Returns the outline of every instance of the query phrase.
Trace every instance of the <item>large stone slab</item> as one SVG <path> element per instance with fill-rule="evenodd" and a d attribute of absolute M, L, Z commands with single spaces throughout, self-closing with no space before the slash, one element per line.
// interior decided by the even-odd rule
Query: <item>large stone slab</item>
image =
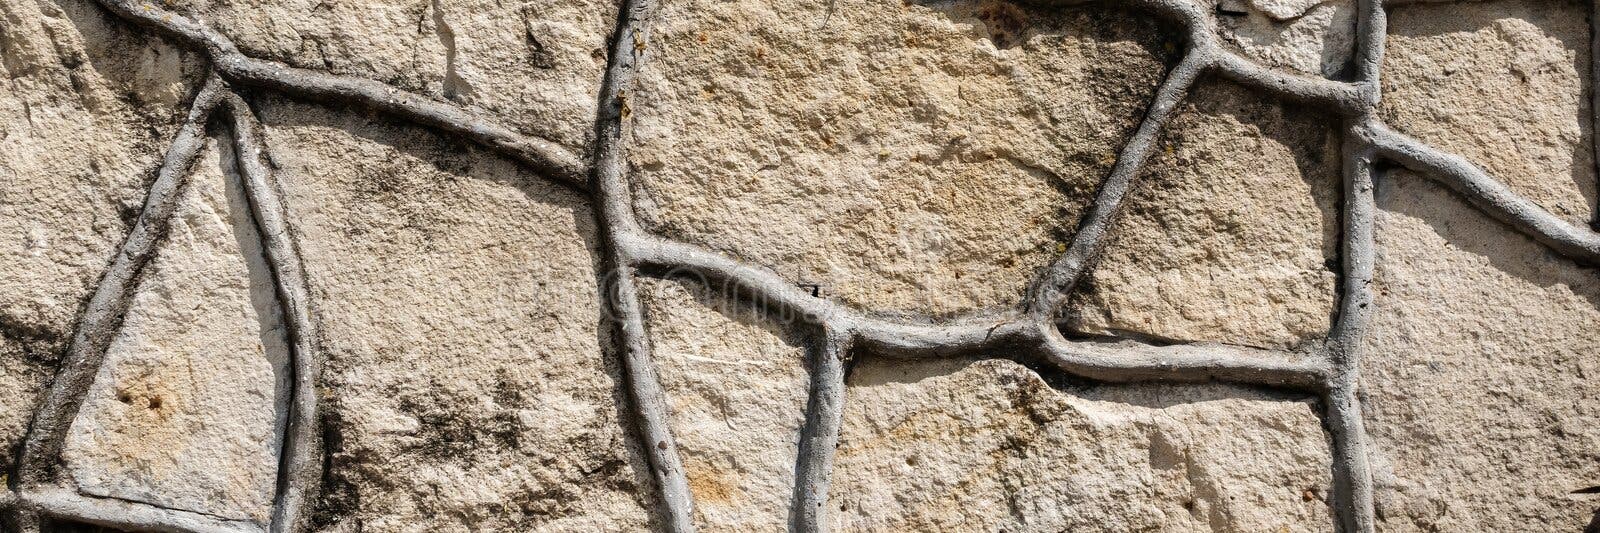
<path fill-rule="evenodd" d="M 1371 433 L 1381 531 L 1431 531 L 1443 528 L 1478 531 L 1581 531 L 1589 523 L 1600 501 L 1575 491 L 1600 485 L 1595 466 L 1600 460 L 1600 392 L 1594 385 L 1600 366 L 1600 271 L 1573 264 L 1487 218 L 1437 186 L 1407 172 L 1380 181 L 1375 310 L 1363 365 L 1366 426 Z"/>
<path fill-rule="evenodd" d="M 1325 500 L 1329 484 L 1328 445 L 1312 401 L 1224 387 L 1167 386 L 1056 388 L 1023 366 L 1008 361 L 884 362 L 869 360 L 857 366 L 849 380 L 843 429 L 830 500 L 834 526 L 842 530 L 1218 531 L 1332 531 L 1332 518 Z"/>
<path fill-rule="evenodd" d="M 1324 334 L 1330 326 L 1335 298 L 1334 258 L 1338 247 L 1339 141 L 1329 116 L 1258 96 L 1230 83 L 1209 83 L 1197 87 L 1171 123 L 1113 226 L 1102 258 L 1080 286 L 1067 315 L 1067 328 L 1080 333 L 1187 341 L 1214 341 L 1262 347 L 1289 347 Z"/>
<path fill-rule="evenodd" d="M 1591 223 L 1597 198 L 1592 135 L 1590 13 L 1588 2 L 1499 0 L 1457 5 L 1417 5 L 1392 8 L 1382 78 L 1385 92 L 1380 115 L 1394 128 L 1468 159 L 1556 215 L 1583 226 Z"/>
<path fill-rule="evenodd" d="M 0 450 L 14 450 L 33 414 L 36 398 L 52 373 L 79 311 L 141 208 L 146 188 L 198 79 L 196 57 L 117 23 L 84 0 L 39 1 L 0 2 L 0 123 Z M 0 454 L 0 471 L 8 471 L 14 459 L 9 452 Z"/>
<path fill-rule="evenodd" d="M 275 493 L 285 411 L 279 407 L 288 395 L 289 348 L 273 281 L 230 149 L 211 141 L 196 163 L 195 171 L 180 192 L 167 238 L 145 269 L 120 330 L 113 339 L 65 440 L 62 459 L 80 491 L 91 495 L 136 501 L 239 520 L 268 521 Z"/>
<path fill-rule="evenodd" d="M 318 523 L 363 531 L 468 530 L 639 530 L 647 525 L 645 469 L 628 447 L 616 366 L 602 352 L 593 214 L 581 196 L 478 149 L 412 127 L 270 99 L 262 103 L 272 158 L 281 169 L 291 229 L 298 237 L 327 354 L 322 383 L 330 464 Z"/>
<path fill-rule="evenodd" d="M 635 147 L 631 153 L 637 210 L 647 225 L 666 234 L 706 245 L 766 266 L 797 283 L 821 283 L 827 295 L 859 307 L 922 315 L 952 315 L 1015 306 L 1035 273 L 1060 253 L 1085 203 L 1141 115 L 1177 44 L 1160 33 L 1152 16 L 1106 9 L 1062 11 L 996 1 L 887 3 L 859 0 L 742 2 L 694 1 L 662 4 L 652 36 L 635 46 L 648 50 L 636 93 L 627 97 Z"/>

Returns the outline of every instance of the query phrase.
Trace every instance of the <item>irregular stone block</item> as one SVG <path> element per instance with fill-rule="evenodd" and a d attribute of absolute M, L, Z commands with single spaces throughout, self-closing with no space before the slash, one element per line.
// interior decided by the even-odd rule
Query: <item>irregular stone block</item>
<path fill-rule="evenodd" d="M 830 503 L 837 511 L 832 522 L 838 529 L 873 531 L 931 530 L 1166 531 L 1332 531 L 1332 520 L 1325 499 L 1330 475 L 1327 440 L 1319 424 L 1316 402 L 1224 387 L 1169 386 L 1057 388 L 1027 368 L 1009 361 L 883 362 L 870 359 L 854 368 L 846 398 L 844 423 Z"/>
<path fill-rule="evenodd" d="M 353 2 L 313 0 L 181 0 L 167 4 L 170 8 L 214 25 L 247 55 L 304 68 L 372 79 L 459 104 L 534 136 L 542 136 L 577 148 L 591 138 L 595 105 L 606 57 L 605 43 L 616 20 L 617 3 L 605 0 L 542 0 L 512 3 L 489 0 L 388 0 Z"/>
<path fill-rule="evenodd" d="M 617 369 L 602 352 L 593 216 L 583 197 L 525 171 L 514 163 L 415 128 L 269 99 L 262 106 L 272 158 L 279 165 L 292 231 L 297 235 L 328 358 L 321 380 L 330 468 L 318 522 L 342 523 L 367 531 L 427 530 L 637 530 L 646 527 L 648 494 L 640 485 L 647 471 L 626 440 Z"/>
<path fill-rule="evenodd" d="M 1339 141 L 1326 115 L 1259 97 L 1233 84 L 1215 83 L 1198 86 L 1168 127 L 1159 148 L 1127 199 L 1122 216 L 1113 226 L 1105 252 L 1087 280 L 1081 282 L 1067 315 L 1068 328 L 1080 333 L 1187 341 L 1213 341 L 1262 347 L 1290 347 L 1328 331 L 1335 298 L 1334 260 L 1338 245 Z"/>
<path fill-rule="evenodd" d="M 1461 155 L 1549 211 L 1578 225 L 1588 225 L 1594 216 L 1597 192 L 1592 135 L 1590 13 L 1588 2 L 1501 0 L 1457 5 L 1418 5 L 1392 8 L 1382 78 L 1385 93 L 1380 111 L 1383 118 L 1398 130 L 1443 149 Z"/>
<path fill-rule="evenodd" d="M 685 466 L 699 524 L 704 531 L 775 531 L 787 528 L 799 438 L 808 398 L 809 382 L 806 350 L 801 339 L 751 310 L 730 305 L 707 293 L 703 287 L 686 283 L 645 280 L 640 286 L 661 383 L 670 401 L 670 422 Z"/>
<path fill-rule="evenodd" d="M 1581 531 L 1596 510 L 1596 496 L 1573 493 L 1600 484 L 1594 466 L 1600 462 L 1600 393 L 1594 386 L 1600 362 L 1600 271 L 1570 263 L 1532 241 L 1488 219 L 1432 183 L 1410 173 L 1398 173 L 1380 181 L 1374 311 L 1362 365 L 1367 429 L 1372 438 L 1380 531 L 1430 531 L 1442 528 L 1476 531 Z"/>
<path fill-rule="evenodd" d="M 222 517 L 267 523 L 273 503 L 288 390 L 289 348 L 272 278 L 229 145 L 211 141 L 195 164 L 194 174 L 181 189 L 167 239 L 149 263 L 130 302 L 122 329 L 116 334 L 72 424 L 63 449 L 63 460 L 80 491 L 91 495 L 143 502 Z"/>
<path fill-rule="evenodd" d="M 996 1 L 903 4 L 852 0 L 833 2 L 722 2 L 701 0 L 663 4 L 649 42 L 637 93 L 627 97 L 635 146 L 631 152 L 637 210 L 648 227 L 757 262 L 798 283 L 821 283 L 827 295 L 862 308 L 925 315 L 953 315 L 1015 306 L 1038 270 L 1059 255 L 1084 205 L 1140 117 L 1177 44 L 1163 37 L 1152 16 L 1111 10 L 1060 11 Z"/>
<path fill-rule="evenodd" d="M 1245 56 L 1273 68 L 1286 69 L 1309 75 L 1336 78 L 1346 70 L 1354 51 L 1356 4 L 1354 0 L 1218 0 L 1216 5 L 1218 28 L 1223 42 Z"/>
<path fill-rule="evenodd" d="M 0 4 L 0 113 L 0 450 L 14 450 L 33 414 L 40 390 L 46 386 L 81 308 L 143 205 L 144 183 L 158 165 L 199 75 L 195 56 L 117 22 L 86 1 L 64 0 L 57 2 L 15 1 Z M 13 458 L 9 452 L 0 454 L 0 471 L 9 471 Z"/>

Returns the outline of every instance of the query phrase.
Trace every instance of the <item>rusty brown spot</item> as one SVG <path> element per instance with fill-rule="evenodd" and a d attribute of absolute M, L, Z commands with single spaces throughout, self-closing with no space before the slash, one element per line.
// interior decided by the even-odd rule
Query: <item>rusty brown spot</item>
<path fill-rule="evenodd" d="M 733 499 L 734 486 L 729 474 L 713 468 L 699 468 L 691 466 L 686 473 L 687 483 L 697 502 L 704 503 L 730 503 Z"/>

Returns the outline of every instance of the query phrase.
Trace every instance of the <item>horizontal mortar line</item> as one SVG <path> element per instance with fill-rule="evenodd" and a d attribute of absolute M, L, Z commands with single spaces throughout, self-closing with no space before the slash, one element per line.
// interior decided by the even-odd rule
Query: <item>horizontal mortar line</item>
<path fill-rule="evenodd" d="M 772 313 L 815 325 L 832 325 L 851 331 L 862 348 L 896 359 L 950 358 L 965 355 L 1007 351 L 1040 356 L 1063 371 L 1107 382 L 1169 381 L 1190 382 L 1210 380 L 1321 391 L 1333 372 L 1325 356 L 1205 343 L 1159 346 L 1129 341 L 1116 342 L 1074 341 L 1061 337 L 1052 324 L 1040 324 L 1019 316 L 990 322 L 940 325 L 901 322 L 869 317 L 799 289 L 776 274 L 699 247 L 657 237 L 618 233 L 617 244 L 627 252 L 628 259 L 646 274 L 666 278 L 689 278 L 700 282 L 723 297 L 746 300 Z"/>
<path fill-rule="evenodd" d="M 1502 181 L 1495 178 L 1462 156 L 1438 148 L 1393 130 L 1373 117 L 1357 128 L 1364 141 L 1370 143 L 1380 156 L 1424 175 L 1467 199 L 1477 209 L 1570 259 L 1589 266 L 1600 266 L 1600 233 L 1574 225 L 1556 216 L 1526 197 L 1516 193 Z"/>
<path fill-rule="evenodd" d="M 171 508 L 149 503 L 119 498 L 90 496 L 66 487 L 23 487 L 18 497 L 19 506 L 48 516 L 86 522 L 108 527 L 154 531 L 165 533 L 264 533 L 265 529 L 254 521 L 233 519 L 199 512 Z"/>
<path fill-rule="evenodd" d="M 503 125 L 473 114 L 457 106 L 408 92 L 377 81 L 298 68 L 246 56 L 226 37 L 202 24 L 151 4 L 125 0 L 97 0 L 100 5 L 119 16 L 155 29 L 203 50 L 223 77 L 232 82 L 269 88 L 311 100 L 350 103 L 402 117 L 410 121 L 456 134 L 526 164 L 558 182 L 580 191 L 587 191 L 587 166 L 575 152 L 547 139 L 522 135 Z"/>

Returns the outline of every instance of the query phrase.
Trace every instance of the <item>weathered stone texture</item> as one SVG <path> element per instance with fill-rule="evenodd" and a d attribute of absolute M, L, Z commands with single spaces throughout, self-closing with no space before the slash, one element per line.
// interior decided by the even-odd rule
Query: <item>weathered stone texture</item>
<path fill-rule="evenodd" d="M 652 36 L 639 88 L 628 100 L 635 146 L 632 152 L 637 209 L 648 226 L 764 265 L 797 282 L 821 282 L 829 296 L 873 310 L 942 315 L 1015 305 L 1038 270 L 1057 256 L 1085 203 L 1141 115 L 1174 47 L 1148 16 L 1130 18 L 1119 12 L 1049 12 L 1003 2 L 893 3 L 841 0 L 837 2 L 722 2 L 701 0 L 663 4 Z"/>
<path fill-rule="evenodd" d="M 1346 66 L 1354 50 L 1356 2 L 1352 0 L 1217 0 L 1215 10 L 1221 37 L 1228 46 L 1267 66 L 1315 76 L 1338 77 Z"/>
<path fill-rule="evenodd" d="M 1363 378 L 1368 429 L 1373 437 L 1381 531 L 1581 531 L 1597 508 L 1595 498 L 1572 492 L 1600 484 L 1594 465 L 1600 464 L 1600 390 L 1593 386 L 1600 370 L 1600 271 L 1575 265 L 1482 216 L 1445 191 L 1417 176 L 1401 173 L 1383 181 L 1379 189 L 1378 262 L 1374 324 L 1367 339 Z"/>
<path fill-rule="evenodd" d="M 1241 390 L 1182 386 L 1056 388 L 1022 365 L 1003 360 L 920 363 L 870 360 L 857 366 L 850 380 L 831 503 L 836 511 L 833 525 L 841 530 L 890 531 L 916 530 L 1159 531 L 1331 531 L 1326 495 L 1329 479 L 1327 444 L 1312 402 Z"/>
<path fill-rule="evenodd" d="M 617 372 L 601 355 L 592 214 L 583 199 L 504 160 L 420 130 L 270 99 L 263 108 L 273 160 L 279 165 L 291 217 L 297 230 L 328 361 L 321 377 L 331 458 L 321 522 L 340 524 L 335 531 L 598 530 L 636 530 L 646 526 L 645 493 L 618 414 Z"/>
<path fill-rule="evenodd" d="M 249 56 L 283 62 L 291 66 L 372 79 L 459 104 L 534 135 L 578 147 L 591 137 L 595 100 L 605 62 L 605 42 L 616 19 L 616 3 L 604 0 L 540 0 L 528 2 L 503 2 L 491 0 L 385 0 L 354 2 L 333 2 L 318 0 L 180 0 L 165 4 L 175 10 L 210 22 Z"/>
<path fill-rule="evenodd" d="M 1377 520 L 1376 531 L 1573 531 L 1600 528 L 1600 274 L 1497 222 L 1430 179 L 1379 161 L 1375 299 L 1364 339 L 1325 343 L 1341 297 L 1365 294 L 1337 273 L 1361 253 L 1362 219 L 1346 219 L 1341 157 L 1389 141 L 1381 156 L 1403 152 L 1375 121 L 1466 158 L 1567 222 L 1588 227 L 1596 215 L 1591 5 L 1574 0 L 1390 3 L 1380 104 L 1352 85 L 1357 0 L 1195 0 L 1225 49 L 1285 76 L 1235 86 L 1211 69 L 1178 105 L 1058 321 L 1068 337 L 1120 337 L 1088 355 L 1072 340 L 1032 338 L 1017 324 L 954 357 L 929 329 L 910 327 L 893 361 L 871 352 L 903 330 L 874 321 L 941 322 L 1014 317 L 1030 285 L 1061 253 L 1187 40 L 1171 23 L 1117 6 L 983 0 L 686 0 L 653 4 L 648 32 L 619 31 L 617 0 L 450 1 L 168 0 L 159 5 L 218 30 L 252 58 L 389 85 L 566 146 L 581 159 L 621 150 L 625 193 L 647 231 L 774 271 L 784 282 L 747 282 L 732 296 L 682 270 L 638 282 L 647 339 L 605 316 L 608 272 L 635 252 L 627 228 L 601 227 L 582 184 L 557 185 L 479 146 L 364 110 L 336 95 L 235 78 L 227 88 L 259 119 L 310 295 L 323 472 L 308 531 L 665 531 L 684 502 L 670 502 L 636 437 L 653 420 L 633 404 L 617 341 L 648 343 L 694 511 L 681 513 L 705 532 L 797 529 L 796 471 L 805 428 L 817 331 L 759 305 L 784 283 L 811 285 L 854 313 L 828 331 L 865 338 L 847 351 L 842 430 L 824 513 L 836 531 L 1327 531 L 1360 517 L 1361 501 L 1340 501 L 1333 478 L 1371 459 Z M 200 57 L 85 0 L 0 0 L 0 326 L 0 529 L 67 505 L 118 505 L 174 521 L 174 509 L 267 525 L 277 496 L 291 380 L 290 337 L 239 178 L 222 108 L 151 260 L 134 279 L 131 303 L 86 391 L 64 380 L 60 392 L 82 398 L 52 473 L 68 490 L 43 495 L 17 483 L 19 442 L 89 295 L 126 234 L 205 67 Z M 622 147 L 593 143 L 612 34 L 639 70 L 619 69 Z M 1318 398 L 1354 375 L 1360 396 L 1366 455 L 1332 457 L 1340 404 Z M 1062 374 L 1051 363 L 1113 379 L 1225 379 L 1283 388 L 1217 384 L 1099 383 Z M 1266 368 L 1242 352 L 1298 357 Z M 53 516 L 40 533 L 72 532 Z M 1262 348 L 1212 351 L 1211 342 Z"/>
<path fill-rule="evenodd" d="M 1286 347 L 1326 333 L 1333 313 L 1340 177 L 1339 141 L 1327 115 L 1255 96 L 1234 84 L 1214 83 L 1199 87 L 1169 126 L 1160 147 L 1127 200 L 1126 211 L 1112 229 L 1107 248 L 1087 281 L 1081 284 L 1067 318 L 1069 329 L 1093 335 L 1115 334 L 1187 341 L 1215 341 L 1264 347 Z"/>
<path fill-rule="evenodd" d="M 1382 76 L 1385 92 L 1382 117 L 1399 130 L 1463 156 L 1556 215 L 1584 226 L 1593 216 L 1597 193 L 1592 138 L 1589 6 L 1585 3 L 1568 1 L 1502 0 L 1480 3 L 1394 7 Z"/>
<path fill-rule="evenodd" d="M 806 349 L 794 335 L 749 310 L 724 304 L 699 286 L 688 283 L 653 281 L 641 285 L 655 358 L 669 401 L 678 448 L 684 457 L 689 485 L 696 499 L 697 519 L 704 531 L 778 531 L 786 528 L 794 482 L 797 448 L 809 390 Z"/>
<path fill-rule="evenodd" d="M 154 172 L 197 77 L 193 56 L 111 19 L 85 2 L 66 0 L 61 2 L 0 1 L 0 110 L 0 450 L 12 450 L 32 417 L 35 401 L 69 336 L 76 316 L 142 206 L 145 182 Z M 15 457 L 0 453 L 0 468 L 8 467 Z"/>
<path fill-rule="evenodd" d="M 273 283 L 230 151 L 210 142 L 180 194 L 167 239 L 145 269 L 121 328 L 114 338 L 67 437 L 63 459 L 79 489 L 86 493 L 266 523 L 275 494 L 281 425 L 278 399 L 287 393 L 289 352 Z"/>

